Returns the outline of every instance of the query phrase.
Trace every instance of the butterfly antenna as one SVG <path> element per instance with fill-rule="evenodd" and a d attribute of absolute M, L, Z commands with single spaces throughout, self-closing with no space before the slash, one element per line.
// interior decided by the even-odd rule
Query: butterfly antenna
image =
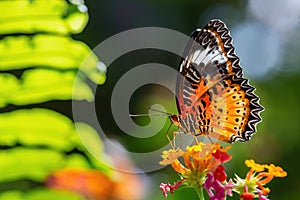
<path fill-rule="evenodd" d="M 172 114 L 167 112 L 156 109 L 149 106 L 148 109 L 149 107 L 149 111 L 150 110 L 161 113 L 165 115 L 171 116 Z"/>
<path fill-rule="evenodd" d="M 142 117 L 157 116 L 166 116 L 166 114 L 151 114 L 147 113 L 149 114 L 129 114 L 130 117 Z"/>

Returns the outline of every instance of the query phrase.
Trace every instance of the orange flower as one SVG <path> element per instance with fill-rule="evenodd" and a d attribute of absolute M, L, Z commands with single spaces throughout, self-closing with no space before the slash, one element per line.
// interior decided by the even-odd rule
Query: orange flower
<path fill-rule="evenodd" d="M 253 159 L 249 159 L 251 160 L 245 160 L 245 165 L 250 168 L 254 171 L 259 172 L 264 171 L 265 167 L 266 167 L 266 165 L 256 164 Z"/>
<path fill-rule="evenodd" d="M 270 189 L 263 186 L 265 185 L 271 181 L 274 177 L 283 177 L 287 176 L 287 172 L 286 172 L 280 167 L 273 164 L 267 165 L 263 165 L 255 163 L 253 159 L 249 160 L 245 160 L 245 165 L 250 168 L 249 172 L 247 173 L 246 178 L 244 183 L 243 184 L 242 179 L 239 179 L 240 184 L 239 184 L 241 188 L 245 183 L 249 188 L 249 191 L 256 191 L 256 187 L 258 187 L 262 194 L 263 195 L 267 195 L 270 191 Z"/>
<path fill-rule="evenodd" d="M 138 176 L 134 174 L 125 173 L 121 172 L 116 172 L 118 180 L 113 180 L 101 171 L 93 169 L 88 169 L 71 168 L 67 169 L 62 169 L 54 172 L 48 176 L 44 184 L 49 188 L 68 191 L 76 193 L 88 199 L 93 200 L 129 200 L 136 200 L 141 198 L 139 189 L 141 189 L 141 183 Z"/>
<path fill-rule="evenodd" d="M 97 170 L 75 169 L 63 169 L 57 171 L 53 173 L 47 178 L 45 183 L 47 187 L 55 189 L 65 190 L 69 191 L 74 192 L 83 196 L 88 199 L 98 200 L 103 199 L 108 199 L 113 191 L 115 183 L 110 180 L 106 175 L 101 172 Z"/>
<path fill-rule="evenodd" d="M 182 175 L 182 178 L 186 179 L 187 182 L 192 182 L 192 185 L 196 183 L 201 186 L 205 180 L 206 173 L 213 173 L 220 164 L 226 162 L 232 158 L 225 152 L 231 147 L 224 148 L 223 149 L 219 143 L 211 143 L 205 144 L 200 142 L 199 144 L 192 146 L 187 147 L 185 152 L 179 149 L 175 150 L 173 149 L 166 151 L 164 151 L 162 156 L 163 160 L 159 163 L 162 165 L 171 165 L 175 171 Z M 179 160 L 183 156 L 183 162 Z"/>
<path fill-rule="evenodd" d="M 266 166 L 267 170 L 268 168 L 269 173 L 273 175 L 275 177 L 283 177 L 287 176 L 287 172 L 284 171 L 281 167 L 273 165 L 273 164 Z"/>
<path fill-rule="evenodd" d="M 160 156 L 164 159 L 158 163 L 161 165 L 167 165 L 171 164 L 181 156 L 182 156 L 184 152 L 180 149 L 178 148 L 177 150 L 171 149 L 167 151 L 163 151 L 163 155 Z"/>

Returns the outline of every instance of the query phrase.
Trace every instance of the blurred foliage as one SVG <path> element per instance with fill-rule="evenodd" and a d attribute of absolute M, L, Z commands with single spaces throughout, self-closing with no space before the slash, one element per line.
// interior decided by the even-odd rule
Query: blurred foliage
<path fill-rule="evenodd" d="M 88 16 L 86 12 L 86 7 L 83 5 L 70 4 L 66 1 L 54 0 L 43 1 L 27 0 L 19 0 L 17 1 L 2 1 L 0 9 L 1 17 L 1 21 L 0 23 L 1 27 L 0 34 L 19 33 L 32 33 L 45 32 L 59 34 L 72 34 L 81 32 L 85 26 L 88 20 Z"/>
<path fill-rule="evenodd" d="M 110 96 L 116 81 L 127 71 L 139 64 L 154 62 L 162 63 L 177 68 L 179 60 L 161 52 L 151 53 L 141 52 L 134 56 L 119 59 L 110 66 L 108 72 L 109 80 L 96 66 L 99 62 L 95 55 L 90 53 L 89 47 L 79 40 L 85 41 L 89 46 L 94 47 L 108 37 L 128 29 L 147 26 L 154 26 L 170 28 L 188 34 L 213 18 L 219 18 L 226 22 L 230 29 L 247 18 L 257 20 L 246 9 L 248 1 L 231 0 L 225 1 L 178 0 L 174 1 L 140 0 L 125 1 L 121 0 L 101 1 L 86 1 L 89 8 L 89 17 L 81 0 L 51 0 L 47 1 L 33 0 L 1 0 L 0 5 L 0 108 L 2 112 L 0 116 L 0 167 L 1 171 L 0 184 L 0 199 L 82 199 L 82 197 L 70 192 L 49 189 L 44 186 L 44 181 L 54 170 L 67 168 L 74 166 L 84 169 L 97 169 L 110 175 L 111 170 L 90 156 L 81 143 L 87 144 L 93 152 L 103 152 L 96 130 L 86 124 L 74 124 L 71 120 L 71 109 L 68 101 L 72 98 L 78 100 L 93 101 L 91 90 L 84 80 L 88 79 L 94 83 L 105 84 L 98 88 L 96 107 L 103 126 L 110 136 L 118 139 L 132 152 L 148 151 L 166 144 L 165 132 L 171 122 L 167 121 L 164 129 L 152 138 L 134 138 L 122 133 L 113 120 L 110 110 Z M 299 112 L 299 80 L 300 80 L 297 51 L 299 47 L 299 41 L 285 36 L 288 46 L 283 47 L 284 67 L 271 69 L 276 74 L 259 81 L 250 76 L 250 81 L 257 89 L 256 93 L 261 97 L 261 103 L 267 109 L 262 113 L 263 121 L 258 127 L 258 132 L 249 143 L 235 143 L 230 153 L 234 157 L 227 167 L 234 170 L 228 172 L 231 178 L 235 172 L 242 176 L 247 171 L 242 162 L 247 158 L 253 158 L 262 163 L 276 163 L 288 171 L 288 177 L 271 183 L 271 199 L 298 199 L 300 183 L 297 168 L 299 161 L 295 155 L 298 149 L 300 137 Z M 146 113 L 148 105 L 161 104 L 171 113 L 176 113 L 175 99 L 171 93 L 159 87 L 152 86 L 147 88 L 141 88 L 132 98 L 130 109 L 136 113 Z M 160 182 L 173 181 L 178 177 L 172 170 L 166 168 L 157 172 L 149 173 L 153 181 L 148 199 L 163 199 L 158 187 Z M 196 199 L 193 190 L 183 189 L 168 197 L 169 200 Z M 76 94 L 72 97 L 73 84 L 79 67 L 80 78 Z M 75 126 L 83 132 L 91 136 L 80 142 L 76 134 Z M 139 124 L 149 124 L 149 118 L 136 119 Z M 89 25 L 85 27 L 89 18 Z M 102 73 L 100 80 L 97 78 Z"/>
<path fill-rule="evenodd" d="M 76 71 L 63 71 L 61 72 L 53 70 L 45 69 L 32 69 L 30 70 L 26 70 L 19 79 L 14 75 L 7 73 L 2 73 L 0 76 L 0 84 L 6 86 L 1 88 L 0 89 L 0 107 L 4 107 L 9 104 L 20 105 L 26 105 L 34 103 L 39 103 L 55 99 L 62 100 L 67 100 L 72 98 L 79 100 L 86 100 L 93 101 L 93 95 L 89 87 L 80 80 L 75 93 L 73 95 L 73 87 L 76 77 Z"/>
<path fill-rule="evenodd" d="M 100 181 L 106 179 L 113 183 L 115 181 L 108 179 L 111 175 L 111 169 L 90 155 L 83 145 L 77 133 L 77 129 L 89 136 L 84 142 L 103 159 L 107 159 L 103 151 L 103 147 L 95 130 L 87 124 L 79 123 L 75 124 L 66 115 L 42 106 L 44 102 L 63 100 L 78 100 L 93 101 L 93 95 L 90 88 L 84 81 L 87 77 L 96 84 L 102 84 L 105 80 L 105 74 L 97 68 L 99 60 L 84 43 L 72 39 L 70 34 L 78 33 L 82 31 L 88 20 L 87 8 L 81 1 L 68 2 L 63 0 L 39 1 L 19 0 L 15 1 L 0 1 L 0 34 L 2 34 L 0 42 L 0 107 L 3 111 L 0 115 L 0 169 L 1 173 L 0 180 L 0 199 L 29 199 L 82 199 L 89 194 L 66 192 L 70 191 L 77 192 L 73 188 L 60 187 L 61 183 L 49 178 L 52 173 L 62 170 L 76 169 L 95 170 L 103 176 L 94 179 Z M 76 93 L 72 93 L 75 81 L 77 86 Z M 65 176 L 65 181 L 73 177 Z M 103 198 L 94 195 L 93 199 Z M 53 191 L 52 187 L 61 189 Z M 76 179 L 71 184 L 76 185 Z M 46 180 L 49 185 L 45 185 Z"/>
<path fill-rule="evenodd" d="M 280 47 L 282 62 L 270 69 L 270 73 L 260 79 L 245 75 L 250 79 L 250 83 L 257 88 L 256 93 L 261 99 L 261 104 L 266 108 L 262 115 L 263 121 L 257 127 L 257 132 L 248 143 L 235 143 L 229 153 L 234 157 L 227 166 L 229 176 L 233 177 L 234 173 L 244 176 L 247 169 L 243 163 L 245 159 L 252 158 L 261 163 L 273 163 L 281 166 L 289 173 L 285 179 L 275 180 L 269 185 L 271 190 L 270 199 L 298 199 L 300 186 L 298 168 L 299 160 L 295 154 L 298 150 L 300 138 L 299 105 L 300 58 L 297 53 L 299 49 L 299 23 L 298 28 L 292 32 L 288 29 L 282 31 L 283 42 Z M 249 1 L 242 1 L 236 0 L 224 1 L 178 0 L 174 1 L 140 0 L 125 1 L 121 0 L 112 0 L 110 1 L 88 1 L 90 16 L 89 25 L 81 35 L 91 46 L 95 46 L 108 37 L 125 30 L 143 26 L 164 27 L 179 31 L 188 35 L 196 28 L 201 28 L 209 19 L 218 18 L 223 20 L 231 31 L 247 21 L 262 23 L 249 10 Z M 177 69 L 179 60 L 158 50 L 150 53 L 141 50 L 135 52 L 134 57 L 130 53 L 118 59 L 109 66 L 107 83 L 100 87 L 96 97 L 99 101 L 97 109 L 102 127 L 114 137 L 120 139 L 127 148 L 134 152 L 139 152 L 162 146 L 168 142 L 164 135 L 170 123 L 167 119 L 165 127 L 160 133 L 150 138 L 133 138 L 122 132 L 114 122 L 109 110 L 111 106 L 110 97 L 114 86 L 122 75 L 135 66 L 146 63 L 162 63 Z M 169 113 L 177 113 L 174 95 L 167 90 L 155 85 L 139 88 L 131 98 L 130 111 L 134 113 L 148 113 L 148 105 L 161 104 Z M 151 195 L 146 199 L 162 199 L 161 192 L 157 189 L 160 182 L 175 181 L 177 176 L 168 168 L 150 174 L 154 185 L 151 189 Z M 272 13 L 257 9 L 258 13 L 274 14 L 279 17 L 282 9 L 290 9 L 296 11 L 286 3 L 281 5 L 282 1 L 267 2 L 253 1 L 266 7 L 275 7 Z M 193 191 L 183 189 L 167 197 L 172 200 L 197 198 Z M 146 117 L 142 119 L 134 119 L 140 125 L 147 125 L 151 120 Z M 267 60 L 269 56 L 266 52 L 262 57 Z M 262 24 L 268 28 L 272 28 L 272 24 Z M 233 36 L 233 44 L 238 47 L 237 42 Z M 287 22 L 279 21 L 278 23 L 287 24 Z M 255 48 L 248 51 L 257 52 Z M 169 80 L 174 84 L 176 80 Z M 257 59 L 253 57 L 249 61 Z M 259 69 L 265 66 L 258 66 Z M 262 35 L 262 40 L 266 37 Z M 106 113 L 104 117 L 101 113 Z"/>
<path fill-rule="evenodd" d="M 15 190 L 6 192 L 0 194 L 0 199 L 3 200 L 10 200 L 8 199 L 15 200 L 41 200 L 39 199 L 48 200 L 56 199 L 59 200 L 66 200 L 70 199 L 75 200 L 83 200 L 83 198 L 76 194 L 64 191 L 41 189 L 42 188 L 38 189 L 35 189 L 28 192 L 24 192 Z"/>
<path fill-rule="evenodd" d="M 105 79 L 104 75 L 98 80 L 99 73 L 101 73 L 96 67 L 98 59 L 84 43 L 74 40 L 67 35 L 67 36 L 47 34 L 36 34 L 32 36 L 9 36 L 2 39 L 0 43 L 0 51 L 2 52 L 0 56 L 0 70 L 8 70 L 41 68 L 41 67 L 50 69 L 63 70 L 75 70 L 81 67 L 82 72 L 88 76 L 93 81 L 102 85 Z M 32 18 L 33 22 L 36 18 Z"/>

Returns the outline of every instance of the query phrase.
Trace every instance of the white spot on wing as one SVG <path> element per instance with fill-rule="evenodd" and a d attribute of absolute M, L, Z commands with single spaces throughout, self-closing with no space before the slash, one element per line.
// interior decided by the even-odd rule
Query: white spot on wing
<path fill-rule="evenodd" d="M 195 60 L 191 61 L 197 64 L 198 66 L 202 61 L 203 63 L 203 61 L 207 55 L 208 50 L 206 49 L 201 51 L 199 50 L 200 51 L 199 55 L 195 58 Z"/>
<path fill-rule="evenodd" d="M 192 58 L 192 62 L 195 62 L 193 61 L 197 60 L 197 58 L 200 54 L 200 50 L 196 50 L 198 51 L 195 51 Z"/>

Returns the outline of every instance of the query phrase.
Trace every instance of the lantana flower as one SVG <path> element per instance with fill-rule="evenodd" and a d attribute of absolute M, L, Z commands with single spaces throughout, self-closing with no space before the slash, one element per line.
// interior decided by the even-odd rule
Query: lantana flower
<path fill-rule="evenodd" d="M 163 192 L 163 196 L 166 197 L 168 192 L 172 193 L 182 185 L 192 187 L 196 190 L 198 195 L 201 200 L 204 199 L 203 188 L 206 190 L 210 200 L 224 200 L 228 196 L 232 196 L 232 192 L 237 193 L 242 200 L 253 200 L 257 198 L 260 200 L 268 200 L 267 196 L 271 189 L 265 187 L 265 185 L 271 181 L 275 177 L 284 177 L 288 174 L 280 167 L 272 164 L 268 165 L 263 165 L 255 163 L 254 160 L 246 160 L 245 163 L 250 169 L 245 178 L 243 179 L 236 175 L 235 179 L 233 180 L 226 181 L 227 177 L 223 164 L 231 159 L 231 156 L 226 151 L 232 147 L 222 148 L 219 143 L 207 143 L 209 144 L 200 143 L 193 146 L 188 146 L 184 152 L 180 149 L 173 149 L 163 152 L 161 165 L 171 165 L 174 170 L 180 175 L 180 180 L 172 185 L 169 183 L 163 184 L 165 183 L 160 184 L 160 188 Z"/>
<path fill-rule="evenodd" d="M 227 195 L 232 196 L 232 192 L 231 189 L 233 186 L 234 185 L 230 182 L 231 183 L 219 182 L 221 181 L 216 177 L 214 172 L 214 175 L 209 173 L 208 175 L 207 173 L 207 178 L 204 184 L 203 183 L 203 188 L 206 189 L 207 192 L 210 198 L 210 200 L 220 200 L 225 199 Z"/>
<path fill-rule="evenodd" d="M 163 191 L 163 195 L 166 197 L 168 192 L 172 193 L 182 184 L 184 184 L 194 188 L 198 193 L 199 196 L 203 197 L 202 186 L 207 178 L 207 174 L 214 174 L 217 181 L 226 179 L 227 176 L 224 171 L 225 168 L 221 168 L 222 164 L 230 160 L 231 156 L 226 152 L 231 147 L 222 148 L 219 143 L 209 143 L 205 144 L 200 142 L 199 144 L 190 147 L 190 146 L 187 147 L 185 152 L 179 149 L 176 150 L 172 149 L 168 151 L 164 151 L 162 156 L 163 160 L 159 163 L 162 165 L 171 165 L 174 170 L 179 174 L 181 178 L 178 182 L 173 185 L 169 183 L 160 185 L 160 189 Z"/>
<path fill-rule="evenodd" d="M 250 168 L 250 169 L 247 174 L 245 179 L 243 179 L 236 175 L 235 182 L 233 189 L 236 192 L 240 194 L 240 198 L 244 200 L 253 199 L 257 197 L 261 200 L 265 200 L 269 199 L 265 196 L 270 193 L 270 189 L 265 187 L 265 185 L 271 181 L 274 177 L 283 177 L 287 176 L 287 172 L 286 172 L 280 167 L 273 164 L 268 165 L 264 165 L 258 164 L 252 159 L 250 160 L 245 160 L 245 165 Z M 249 197 L 251 196 L 252 198 Z"/>

